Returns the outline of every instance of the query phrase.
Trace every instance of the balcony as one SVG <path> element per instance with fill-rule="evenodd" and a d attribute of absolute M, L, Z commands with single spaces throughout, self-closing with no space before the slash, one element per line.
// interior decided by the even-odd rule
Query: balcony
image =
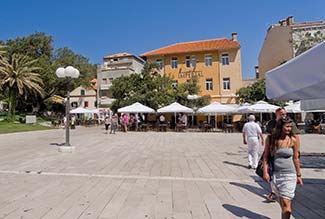
<path fill-rule="evenodd" d="M 100 105 L 111 105 L 115 99 L 104 96 L 101 96 L 99 101 Z"/>
<path fill-rule="evenodd" d="M 108 90 L 112 85 L 112 83 L 107 83 L 109 84 L 101 84 L 100 86 L 100 90 Z"/>

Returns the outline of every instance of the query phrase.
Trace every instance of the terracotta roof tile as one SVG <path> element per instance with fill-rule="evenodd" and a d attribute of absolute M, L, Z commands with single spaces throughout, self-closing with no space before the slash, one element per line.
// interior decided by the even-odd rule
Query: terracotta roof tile
<path fill-rule="evenodd" d="M 152 56 L 156 55 L 169 54 L 183 53 L 186 52 L 203 51 L 216 50 L 225 49 L 240 48 L 240 44 L 236 41 L 233 41 L 226 38 L 220 38 L 218 39 L 207 40 L 188 42 L 178 43 L 168 46 L 157 49 L 141 54 L 141 57 Z"/>

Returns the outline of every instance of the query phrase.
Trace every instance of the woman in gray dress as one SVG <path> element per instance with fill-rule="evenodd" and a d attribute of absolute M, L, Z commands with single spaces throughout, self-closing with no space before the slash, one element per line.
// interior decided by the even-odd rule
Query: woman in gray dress
<path fill-rule="evenodd" d="M 264 153 L 263 162 L 264 167 L 263 172 L 263 177 L 265 181 L 269 182 L 271 181 L 272 190 L 274 191 L 279 199 L 280 204 L 282 212 L 282 219 L 286 219 L 290 218 L 291 214 L 291 200 L 294 198 L 296 186 L 297 183 L 301 185 L 303 184 L 301 176 L 300 168 L 299 155 L 299 148 L 297 140 L 294 136 L 292 132 L 292 128 L 293 122 L 289 117 L 285 117 L 278 120 L 276 124 L 276 128 L 274 133 L 267 136 L 265 143 L 265 151 L 269 151 L 271 153 Z M 268 169 L 267 165 L 270 155 L 273 157 L 274 161 L 272 181 L 268 173 Z"/>

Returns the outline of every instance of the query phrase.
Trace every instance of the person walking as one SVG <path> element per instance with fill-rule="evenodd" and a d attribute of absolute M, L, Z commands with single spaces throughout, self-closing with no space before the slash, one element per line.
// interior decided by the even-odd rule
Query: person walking
<path fill-rule="evenodd" d="M 128 128 L 129 120 L 129 118 L 127 114 L 124 114 L 122 118 L 123 128 L 124 128 L 124 132 L 127 132 Z"/>
<path fill-rule="evenodd" d="M 283 117 L 277 121 L 274 133 L 268 135 L 265 142 L 265 152 L 263 156 L 263 179 L 268 182 L 271 182 L 272 191 L 274 192 L 279 199 L 279 203 L 281 207 L 282 215 L 282 219 L 289 219 L 291 216 L 291 201 L 294 197 L 295 194 L 296 184 L 303 185 L 303 181 L 301 177 L 299 155 L 299 145 L 297 140 L 295 136 L 292 131 L 293 121 L 288 117 Z M 274 167 L 273 171 L 272 182 L 268 173 L 267 166 L 269 155 L 273 156 L 274 162 Z"/>
<path fill-rule="evenodd" d="M 105 127 L 105 134 L 108 134 L 108 129 L 111 123 L 110 120 L 111 119 L 107 116 L 106 116 L 104 121 Z"/>
<path fill-rule="evenodd" d="M 282 118 L 288 117 L 286 111 L 284 107 L 279 107 L 275 112 L 275 119 L 270 120 L 267 124 L 266 129 L 267 134 L 273 134 L 275 131 L 276 125 L 278 121 Z M 300 140 L 298 135 L 299 131 L 295 123 L 293 121 L 292 125 L 292 129 L 291 131 L 295 138 L 297 142 L 298 146 L 299 149 L 300 147 Z M 266 199 L 270 202 L 272 202 L 276 201 L 276 196 L 271 186 L 271 191 L 270 193 L 266 195 Z M 299 157 L 300 155 L 300 151 L 298 151 Z"/>
<path fill-rule="evenodd" d="M 117 127 L 117 118 L 116 114 L 114 114 L 111 119 L 111 127 L 110 134 L 115 134 Z"/>
<path fill-rule="evenodd" d="M 264 145 L 264 141 L 262 131 L 260 127 L 255 121 L 255 117 L 254 115 L 250 115 L 248 119 L 249 119 L 249 122 L 245 123 L 242 133 L 243 139 L 243 143 L 248 145 L 248 166 L 249 170 L 251 168 L 256 169 L 256 168 L 258 164 L 258 154 L 260 142 L 261 142 L 261 145 Z"/>

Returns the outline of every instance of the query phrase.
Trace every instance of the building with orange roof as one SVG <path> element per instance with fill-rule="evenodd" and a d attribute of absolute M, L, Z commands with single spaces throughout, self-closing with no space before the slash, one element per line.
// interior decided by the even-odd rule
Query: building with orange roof
<path fill-rule="evenodd" d="M 110 106 L 114 100 L 111 96 L 113 96 L 109 93 L 109 89 L 112 84 L 112 81 L 122 76 L 127 76 L 131 74 L 137 73 L 141 73 L 145 62 L 144 60 L 132 54 L 124 52 L 125 53 L 120 53 L 108 55 L 103 58 L 103 64 L 99 68 L 97 74 L 97 89 L 98 103 L 100 108 L 104 108 Z"/>
<path fill-rule="evenodd" d="M 186 82 L 189 79 L 193 77 L 198 77 L 201 93 L 197 95 L 210 95 L 212 100 L 224 103 L 235 103 L 236 91 L 242 87 L 242 77 L 241 62 L 240 45 L 237 39 L 237 33 L 233 33 L 231 40 L 225 38 L 177 43 L 141 54 L 141 57 L 152 63 L 156 62 L 159 66 L 160 74 L 170 75 L 174 80 L 175 85 Z"/>
<path fill-rule="evenodd" d="M 286 18 L 287 19 L 280 20 L 278 24 L 274 24 L 269 27 L 261 49 L 259 54 L 258 61 L 259 74 L 260 78 L 264 79 L 266 72 L 284 63 L 305 51 L 306 46 L 313 45 L 313 46 L 322 41 L 325 35 L 325 21 L 315 21 L 295 23 L 293 15 Z M 321 39 L 319 42 L 316 38 Z"/>

